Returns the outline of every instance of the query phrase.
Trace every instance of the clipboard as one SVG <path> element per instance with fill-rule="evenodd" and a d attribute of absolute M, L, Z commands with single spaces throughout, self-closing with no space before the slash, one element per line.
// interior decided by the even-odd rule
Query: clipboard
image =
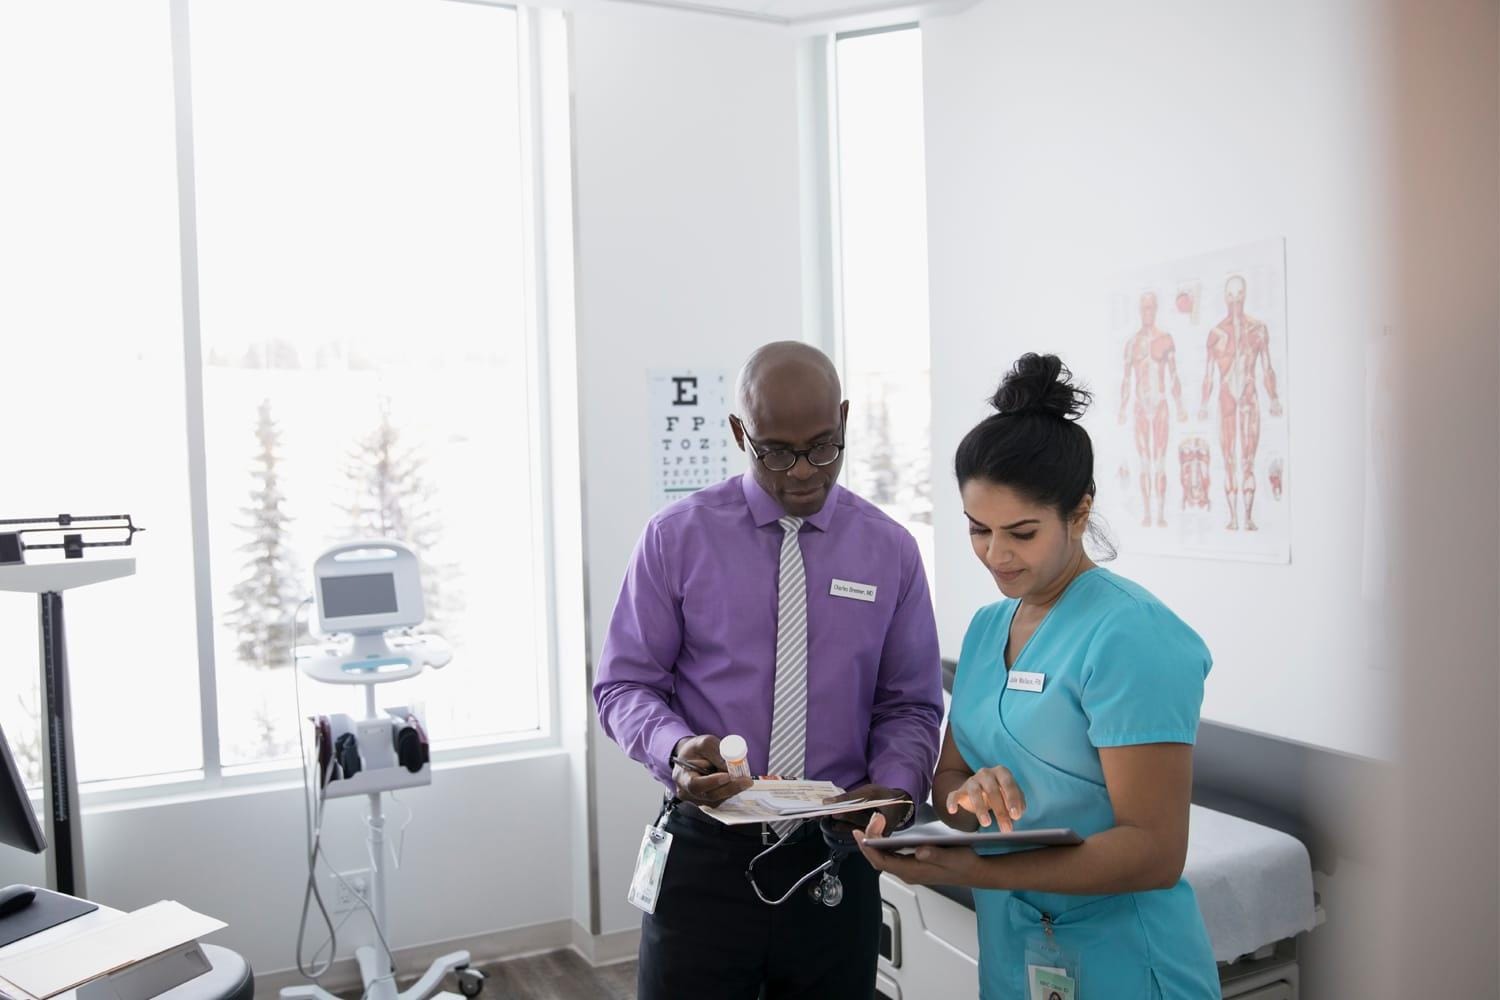
<path fill-rule="evenodd" d="M 863 843 L 879 851 L 900 852 L 922 846 L 953 847 L 958 846 L 978 847 L 991 845 L 1024 847 L 1075 846 L 1083 843 L 1083 838 L 1070 828 L 1049 828 L 1000 832 L 980 832 L 966 833 L 950 830 L 936 831 L 930 828 L 917 832 L 909 832 L 886 837 L 866 838 Z"/>
<path fill-rule="evenodd" d="M 706 815 L 726 825 L 759 824 L 818 818 L 868 810 L 884 806 L 905 803 L 906 799 L 863 800 L 828 803 L 823 800 L 842 794 L 843 790 L 831 782 L 764 778 L 755 780 L 751 789 L 737 795 L 716 807 L 703 806 L 697 807 Z"/>

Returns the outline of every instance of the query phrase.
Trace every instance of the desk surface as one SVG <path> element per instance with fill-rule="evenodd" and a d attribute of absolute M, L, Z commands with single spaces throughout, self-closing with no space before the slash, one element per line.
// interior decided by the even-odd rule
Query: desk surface
<path fill-rule="evenodd" d="M 66 922 L 0 948 L 0 961 L 8 960 L 36 949 L 63 941 L 73 936 L 107 924 L 124 916 L 124 912 L 98 904 L 98 909 Z M 60 995 L 54 1000 L 75 1000 L 77 991 L 68 991 Z"/>
<path fill-rule="evenodd" d="M 0 948 L 0 960 L 16 957 L 37 948 L 61 942 L 75 935 L 101 927 L 126 915 L 123 911 L 100 905 L 96 910 L 67 922 Z M 226 949 L 203 945 L 204 953 L 215 970 L 168 992 L 164 997 L 191 996 L 201 995 L 205 989 L 216 991 L 222 987 L 224 993 L 230 993 L 236 984 L 242 984 L 249 972 L 243 959 Z M 76 1000 L 77 990 L 72 990 L 57 995 L 53 1000 Z M 221 984 L 218 979 L 227 979 L 228 985 Z"/>

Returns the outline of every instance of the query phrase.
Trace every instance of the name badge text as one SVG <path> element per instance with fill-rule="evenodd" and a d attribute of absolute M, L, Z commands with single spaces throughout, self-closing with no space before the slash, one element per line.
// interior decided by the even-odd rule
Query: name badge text
<path fill-rule="evenodd" d="M 834 596 L 867 602 L 876 602 L 877 586 L 835 579 L 831 583 L 830 595 Z"/>
<path fill-rule="evenodd" d="M 1008 690 L 1015 690 L 1036 693 L 1042 692 L 1045 680 L 1045 675 L 1038 673 L 1021 672 L 1013 670 L 1008 673 L 1006 686 Z"/>

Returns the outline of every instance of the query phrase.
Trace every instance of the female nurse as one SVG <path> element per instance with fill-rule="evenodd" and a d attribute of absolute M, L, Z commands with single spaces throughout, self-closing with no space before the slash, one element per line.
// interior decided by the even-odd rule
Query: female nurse
<path fill-rule="evenodd" d="M 1084 838 L 1082 845 L 979 855 L 970 848 L 920 848 L 913 858 L 860 846 L 872 865 L 914 884 L 969 885 L 976 890 L 982 1000 L 1032 1000 L 1058 984 L 1076 1000 L 1207 1000 L 1222 995 L 1207 934 L 1190 885 L 1181 879 L 1187 847 L 1192 755 L 1210 653 L 1195 632 L 1145 589 L 1094 564 L 1083 550 L 1094 496 L 1092 445 L 1078 422 L 1090 398 L 1056 357 L 1028 354 L 1018 361 L 991 402 L 998 411 L 972 429 L 957 449 L 956 472 L 975 554 L 993 577 L 1004 599 L 977 611 L 964 639 L 932 798 L 946 824 L 961 831 L 1070 827 Z M 865 833 L 874 836 L 885 830 L 878 815 Z"/>

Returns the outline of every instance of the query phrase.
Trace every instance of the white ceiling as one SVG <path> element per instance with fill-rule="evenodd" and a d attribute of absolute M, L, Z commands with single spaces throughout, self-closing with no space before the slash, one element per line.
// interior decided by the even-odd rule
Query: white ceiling
<path fill-rule="evenodd" d="M 610 0 L 610 2 L 673 8 L 688 11 L 755 20 L 794 28 L 831 27 L 837 30 L 845 23 L 852 27 L 881 22 L 892 23 L 915 20 L 925 14 L 945 12 L 971 4 L 975 0 Z"/>

